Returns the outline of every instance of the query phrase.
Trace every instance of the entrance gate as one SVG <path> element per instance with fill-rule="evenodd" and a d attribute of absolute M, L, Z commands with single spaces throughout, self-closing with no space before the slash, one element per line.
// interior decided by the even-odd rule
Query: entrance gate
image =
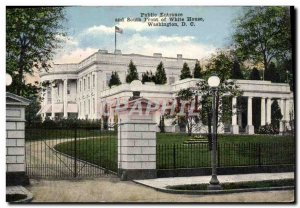
<path fill-rule="evenodd" d="M 101 121 L 94 121 L 68 120 L 60 122 L 49 121 L 37 124 L 27 124 L 25 132 L 26 150 L 26 169 L 27 175 L 31 178 L 80 178 L 106 176 L 110 175 L 115 175 L 117 171 L 117 125 L 106 125 L 106 128 L 101 128 Z"/>

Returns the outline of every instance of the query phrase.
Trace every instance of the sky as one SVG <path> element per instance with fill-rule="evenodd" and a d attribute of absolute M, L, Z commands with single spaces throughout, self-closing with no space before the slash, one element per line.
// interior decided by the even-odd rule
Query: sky
<path fill-rule="evenodd" d="M 184 58 L 196 58 L 200 60 L 208 57 L 218 49 L 230 45 L 230 38 L 233 31 L 233 20 L 242 15 L 242 7 L 210 7 L 184 6 L 178 7 L 174 6 L 130 7 L 114 7 L 66 7 L 66 16 L 67 20 L 64 24 L 67 31 L 67 37 L 61 37 L 65 42 L 62 48 L 58 50 L 53 63 L 77 63 L 100 49 L 108 50 L 108 52 L 114 52 L 115 32 L 114 27 L 117 26 L 123 29 L 123 34 L 117 33 L 117 49 L 127 54 L 133 53 L 147 55 L 153 55 L 153 53 L 162 53 L 163 56 L 174 57 L 178 54 L 182 54 Z M 143 17 L 141 22 L 129 22 L 126 18 L 136 18 L 141 17 L 141 13 L 152 13 L 157 14 L 157 21 L 162 23 L 164 17 L 160 17 L 160 13 L 182 13 L 182 17 L 188 26 L 181 26 L 181 21 L 178 22 L 178 26 L 168 27 L 161 26 L 157 27 L 153 27 L 148 26 L 149 21 L 145 22 Z M 190 21 L 187 21 L 187 17 L 202 18 L 204 21 L 193 21 L 195 26 L 190 26 Z M 115 22 L 116 18 L 124 18 L 124 22 Z M 169 17 L 166 22 L 170 22 Z"/>

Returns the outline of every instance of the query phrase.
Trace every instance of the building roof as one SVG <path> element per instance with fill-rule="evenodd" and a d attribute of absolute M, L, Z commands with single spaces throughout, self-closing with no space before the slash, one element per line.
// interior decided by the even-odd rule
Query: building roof
<path fill-rule="evenodd" d="M 30 100 L 20 96 L 16 95 L 12 93 L 6 92 L 6 105 L 14 105 L 25 106 L 29 105 L 30 101 L 31 102 Z"/>

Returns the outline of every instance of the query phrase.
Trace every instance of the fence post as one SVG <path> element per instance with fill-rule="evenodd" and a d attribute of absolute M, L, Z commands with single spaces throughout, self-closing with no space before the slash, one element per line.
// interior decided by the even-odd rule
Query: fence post
<path fill-rule="evenodd" d="M 76 179 L 77 175 L 77 126 L 75 123 L 74 134 L 74 176 Z"/>

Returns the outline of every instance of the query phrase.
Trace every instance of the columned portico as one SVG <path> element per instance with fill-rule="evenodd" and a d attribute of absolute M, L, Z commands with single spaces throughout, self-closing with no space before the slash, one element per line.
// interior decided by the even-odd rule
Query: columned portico
<path fill-rule="evenodd" d="M 234 134 L 239 134 L 239 126 L 237 124 L 237 107 L 236 109 L 237 101 L 237 97 L 233 97 L 232 100 L 232 118 L 231 133 Z"/>
<path fill-rule="evenodd" d="M 63 105 L 64 105 L 63 110 L 64 116 L 62 117 L 67 118 L 68 118 L 68 107 L 67 109 L 68 102 L 67 89 L 68 81 L 69 80 L 65 79 L 63 81 L 63 96 L 64 94 L 63 101 L 64 102 Z"/>
<path fill-rule="evenodd" d="M 254 127 L 252 123 L 252 97 L 248 97 L 247 113 L 247 121 L 246 132 L 249 134 L 254 134 Z"/>

